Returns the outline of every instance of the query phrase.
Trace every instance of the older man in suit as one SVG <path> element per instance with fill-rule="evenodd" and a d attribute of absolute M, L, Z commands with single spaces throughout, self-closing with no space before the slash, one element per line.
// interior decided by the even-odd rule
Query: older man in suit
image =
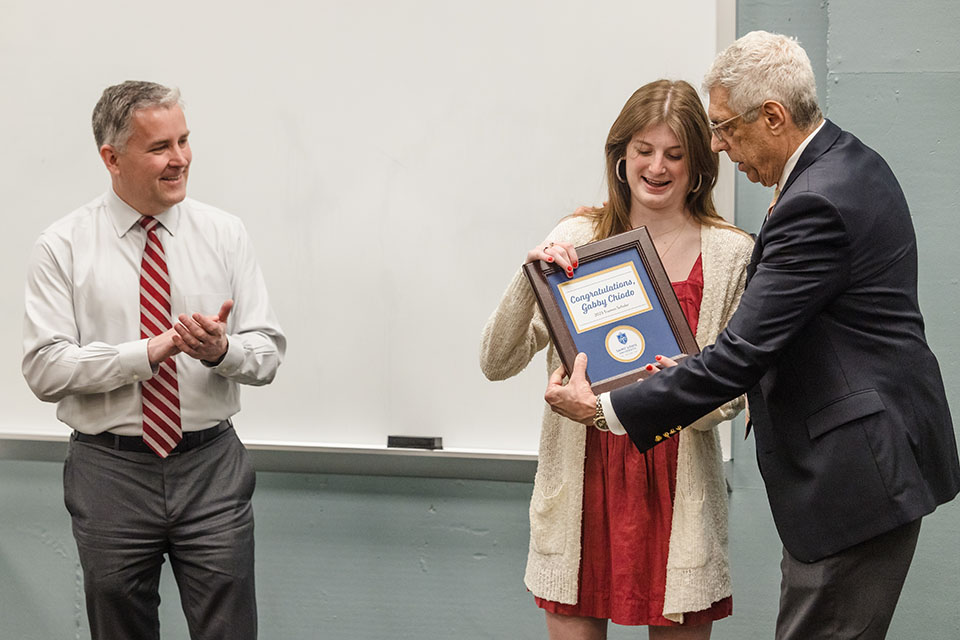
<path fill-rule="evenodd" d="M 764 31 L 745 35 L 719 55 L 705 81 L 716 151 L 724 151 L 752 181 L 776 187 L 774 202 L 758 237 L 741 306 L 714 345 L 647 380 L 596 398 L 584 376 L 586 357 L 581 354 L 566 386 L 562 384 L 563 370 L 555 372 L 545 395 L 556 411 L 579 421 L 627 433 L 641 450 L 675 433 L 725 401 L 747 392 L 756 437 L 758 461 L 784 550 L 777 640 L 884 638 L 914 553 L 922 517 L 959 493 L 960 479 L 956 440 L 939 367 L 926 342 L 917 293 L 917 246 L 907 202 L 892 171 L 878 154 L 821 115 L 810 61 L 796 40 Z"/>

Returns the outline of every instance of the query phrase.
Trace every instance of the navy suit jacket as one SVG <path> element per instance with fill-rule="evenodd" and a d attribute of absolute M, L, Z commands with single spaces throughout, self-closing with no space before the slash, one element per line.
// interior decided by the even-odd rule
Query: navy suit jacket
<path fill-rule="evenodd" d="M 802 153 L 756 243 L 740 307 L 714 345 L 643 382 L 613 391 L 611 398 L 616 414 L 641 451 L 726 401 L 746 391 L 756 440 L 758 461 L 778 531 L 786 549 L 801 562 L 818 560 L 930 513 L 960 491 L 960 476 L 956 440 L 938 363 L 927 345 L 917 295 L 917 247 L 909 210 L 897 180 L 883 158 L 828 120 Z"/>

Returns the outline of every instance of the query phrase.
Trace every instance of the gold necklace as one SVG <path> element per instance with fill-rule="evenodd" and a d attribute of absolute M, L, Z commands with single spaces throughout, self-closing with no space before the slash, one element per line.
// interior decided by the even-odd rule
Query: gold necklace
<path fill-rule="evenodd" d="M 662 260 L 672 248 L 676 243 L 678 239 L 682 233 L 683 228 L 687 222 L 686 218 L 682 223 L 675 228 L 676 232 L 673 238 L 667 248 L 661 252 L 658 250 L 659 256 Z M 660 235 L 659 238 L 662 238 L 675 230 L 672 230 Z"/>

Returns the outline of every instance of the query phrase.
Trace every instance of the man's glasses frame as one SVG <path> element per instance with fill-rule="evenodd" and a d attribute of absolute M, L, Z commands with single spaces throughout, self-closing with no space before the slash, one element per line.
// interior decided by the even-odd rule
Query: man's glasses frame
<path fill-rule="evenodd" d="M 764 105 L 761 103 L 719 123 L 710 123 L 709 127 L 712 135 L 717 137 L 718 140 L 722 143 L 729 143 L 729 139 L 725 137 L 730 124 L 737 119 L 759 109 Z"/>

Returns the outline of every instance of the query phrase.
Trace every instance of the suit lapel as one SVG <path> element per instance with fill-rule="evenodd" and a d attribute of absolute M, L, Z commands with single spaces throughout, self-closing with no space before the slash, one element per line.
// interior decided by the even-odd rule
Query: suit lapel
<path fill-rule="evenodd" d="M 827 119 L 820 132 L 812 139 L 804 150 L 780 191 L 780 197 L 778 201 L 783 199 L 785 194 L 799 175 L 834 144 L 841 134 L 841 129 Z"/>
<path fill-rule="evenodd" d="M 800 174 L 804 172 L 811 164 L 833 146 L 842 132 L 840 128 L 830 121 L 826 120 L 821 130 L 810 142 L 804 150 L 780 191 L 778 203 L 783 200 L 787 192 Z M 763 228 L 766 222 L 766 217 L 759 233 L 755 238 L 755 244 L 751 259 L 747 267 L 746 282 L 749 283 L 755 272 L 763 252 Z"/>
<path fill-rule="evenodd" d="M 746 284 L 749 284 L 755 272 L 762 253 L 760 237 L 754 236 L 755 243 L 751 257 L 746 269 Z"/>

